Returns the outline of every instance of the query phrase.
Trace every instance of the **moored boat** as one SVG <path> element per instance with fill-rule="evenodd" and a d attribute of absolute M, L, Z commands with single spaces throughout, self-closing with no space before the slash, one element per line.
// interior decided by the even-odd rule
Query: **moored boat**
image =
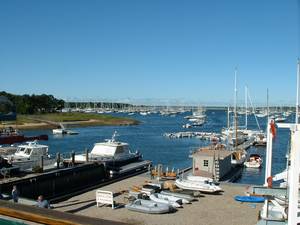
<path fill-rule="evenodd" d="M 261 156 L 258 154 L 251 154 L 249 158 L 245 163 L 244 161 L 244 165 L 249 168 L 260 168 L 262 164 L 263 161 L 262 160 Z"/>
<path fill-rule="evenodd" d="M 60 123 L 60 128 L 54 129 L 52 130 L 53 134 L 63 135 L 65 134 L 74 135 L 79 134 L 79 132 L 67 129 L 66 129 L 62 123 Z"/>
<path fill-rule="evenodd" d="M 13 166 L 19 166 L 22 170 L 33 168 L 33 167 L 38 165 L 41 159 L 41 157 L 43 157 L 43 161 L 45 165 L 49 164 L 54 162 L 51 158 L 48 152 L 48 146 L 39 144 L 38 144 L 37 140 L 32 142 L 28 142 L 24 144 L 18 146 L 16 151 L 14 154 L 5 156 L 4 159 Z"/>
<path fill-rule="evenodd" d="M 23 134 L 19 133 L 19 131 L 11 127 L 9 127 L 0 130 L 0 145 L 5 144 L 11 144 L 23 142 L 27 141 L 42 140 L 48 140 L 48 135 L 29 136 L 24 136 Z"/>
<path fill-rule="evenodd" d="M 136 152 L 131 152 L 128 143 L 116 141 L 115 138 L 117 134 L 115 131 L 111 139 L 107 139 L 105 142 L 95 143 L 93 148 L 90 153 L 87 154 L 89 155 L 83 154 L 76 154 L 75 157 L 75 163 L 82 163 L 86 162 L 87 158 L 88 155 L 88 161 L 99 162 L 103 162 L 107 164 L 107 165 L 116 166 L 116 167 L 126 165 L 126 164 L 140 160 L 142 157 L 141 152 L 140 154 L 137 150 Z M 65 159 L 64 161 L 65 163 L 69 163 L 71 161 L 71 157 L 70 159 Z"/>

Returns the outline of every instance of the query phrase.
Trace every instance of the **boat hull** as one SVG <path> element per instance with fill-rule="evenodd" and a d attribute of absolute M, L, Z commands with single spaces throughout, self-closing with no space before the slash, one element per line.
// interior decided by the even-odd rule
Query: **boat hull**
<path fill-rule="evenodd" d="M 222 189 L 218 186 L 216 186 L 212 184 L 206 184 L 201 182 L 197 182 L 185 180 L 179 180 L 179 179 L 175 181 L 175 185 L 180 188 L 182 189 L 189 190 L 199 191 L 205 193 L 216 193 L 222 191 Z"/>
<path fill-rule="evenodd" d="M 28 141 L 41 140 L 48 140 L 48 135 L 31 136 L 27 136 L 27 137 L 23 135 L 10 135 L 8 136 L 0 136 L 0 144 L 11 144 L 24 142 Z"/>

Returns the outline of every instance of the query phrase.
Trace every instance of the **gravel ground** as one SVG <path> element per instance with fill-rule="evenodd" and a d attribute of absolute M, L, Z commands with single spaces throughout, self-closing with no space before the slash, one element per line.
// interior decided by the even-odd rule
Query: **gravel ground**
<path fill-rule="evenodd" d="M 263 204 L 243 203 L 237 202 L 233 199 L 235 195 L 243 195 L 246 190 L 246 186 L 237 184 L 220 184 L 224 192 L 218 195 L 206 194 L 202 194 L 198 199 L 191 204 L 185 205 L 176 212 L 167 214 L 156 215 L 152 215 L 135 212 L 130 211 L 123 207 L 126 202 L 124 198 L 125 194 L 121 194 L 114 199 L 121 206 L 115 210 L 108 206 L 104 206 L 97 208 L 95 200 L 95 190 L 90 191 L 80 195 L 71 198 L 67 200 L 53 205 L 55 210 L 74 213 L 87 216 L 116 221 L 126 222 L 132 224 L 139 224 L 152 225 L 156 224 L 171 225 L 221 225 L 253 225 L 257 223 L 258 213 Z M 150 178 L 143 174 L 138 176 L 133 177 L 102 187 L 102 190 L 112 191 L 115 193 L 127 190 L 134 185 L 137 186 L 141 185 Z"/>

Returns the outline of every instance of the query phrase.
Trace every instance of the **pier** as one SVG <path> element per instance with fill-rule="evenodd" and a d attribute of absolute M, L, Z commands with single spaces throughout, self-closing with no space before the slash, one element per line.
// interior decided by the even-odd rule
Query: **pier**
<path fill-rule="evenodd" d="M 201 194 L 197 199 L 190 204 L 185 205 L 174 213 L 164 214 L 158 216 L 134 212 L 128 210 L 123 206 L 127 203 L 126 192 L 134 186 L 139 186 L 148 182 L 150 178 L 148 173 L 145 173 L 135 176 L 101 187 L 101 190 L 108 190 L 114 192 L 116 197 L 114 199 L 118 207 L 115 210 L 108 206 L 96 207 L 95 196 L 96 189 L 90 191 L 73 197 L 63 201 L 53 204 L 54 210 L 65 212 L 70 212 L 76 215 L 83 215 L 95 218 L 110 220 L 132 224 L 142 224 L 146 225 L 155 224 L 173 225 L 194 224 L 196 220 L 198 224 L 217 224 L 230 225 L 235 224 L 252 225 L 256 223 L 258 212 L 261 207 L 261 203 L 253 204 L 236 202 L 233 197 L 244 193 L 246 189 L 247 185 L 231 184 L 221 184 L 222 188 L 225 191 L 217 195 L 209 194 Z M 156 182 L 154 179 L 152 182 Z"/>
<path fill-rule="evenodd" d="M 107 184 L 107 182 L 113 182 L 147 171 L 151 162 L 149 161 L 142 161 L 119 167 L 118 172 L 114 171 L 108 170 L 104 164 L 100 163 L 87 163 L 71 167 L 52 170 L 41 174 L 32 173 L 24 176 L 25 177 L 14 177 L 0 180 L 0 187 L 1 193 L 5 193 L 10 194 L 13 185 L 17 185 L 21 196 L 30 199 L 36 199 L 38 195 L 43 195 L 48 199 L 58 199 L 67 196 L 71 196 L 82 192 L 103 184 Z"/>

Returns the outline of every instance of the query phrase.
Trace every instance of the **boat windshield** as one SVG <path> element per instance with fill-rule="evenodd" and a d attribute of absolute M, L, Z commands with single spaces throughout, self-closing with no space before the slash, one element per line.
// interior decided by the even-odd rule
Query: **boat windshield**
<path fill-rule="evenodd" d="M 26 148 L 24 152 L 24 154 L 30 155 L 30 154 L 32 150 L 33 149 Z"/>
<path fill-rule="evenodd" d="M 17 151 L 19 153 L 24 153 L 24 150 L 27 148 L 18 148 Z"/>

